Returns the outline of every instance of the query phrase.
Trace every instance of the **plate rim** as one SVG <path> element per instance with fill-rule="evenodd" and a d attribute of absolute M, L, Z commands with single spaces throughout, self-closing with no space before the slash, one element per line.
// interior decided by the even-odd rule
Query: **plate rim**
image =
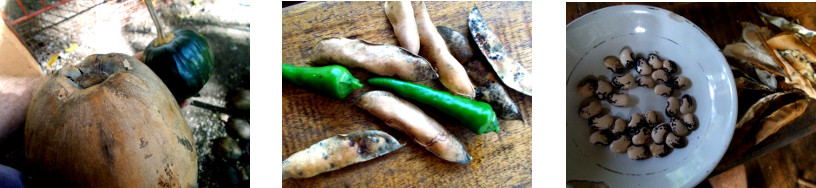
<path fill-rule="evenodd" d="M 730 106 L 723 108 L 726 110 L 730 109 L 729 113 L 730 117 L 727 117 L 726 121 L 731 123 L 722 128 L 732 129 L 735 125 L 737 117 L 737 94 L 735 86 L 735 81 L 726 59 L 722 54 L 717 45 L 713 41 L 709 35 L 703 31 L 698 26 L 687 19 L 673 12 L 657 7 L 645 5 L 617 5 L 602 8 L 583 15 L 568 23 L 566 27 L 567 35 L 566 40 L 570 39 L 570 28 L 575 27 L 575 25 L 581 23 L 586 19 L 592 18 L 596 14 L 607 11 L 624 12 L 631 12 L 634 10 L 640 10 L 648 12 L 664 12 L 673 18 L 675 15 L 692 26 L 700 32 L 704 38 L 708 39 L 707 42 L 700 42 L 700 45 L 712 47 L 718 51 L 716 52 L 708 52 L 722 60 L 723 61 L 718 61 L 726 64 L 717 66 L 724 66 L 723 75 L 731 76 L 724 79 L 728 82 L 722 85 L 729 87 L 728 96 Z M 692 186 L 698 184 L 706 178 L 720 162 L 725 154 L 735 131 L 729 131 L 725 130 L 726 135 L 719 135 L 719 136 L 728 138 L 724 149 L 715 154 L 716 159 L 711 160 L 710 167 L 706 165 L 706 174 L 694 179 L 696 181 L 690 181 L 686 183 L 686 186 Z M 567 89 L 571 89 L 568 86 L 571 73 L 570 73 L 568 68 L 566 81 Z M 569 41 L 566 41 L 566 46 L 568 50 L 570 45 Z M 578 54 L 584 53 L 585 54 L 589 53 L 589 51 L 585 52 L 579 52 Z M 712 105 L 717 105 L 717 103 L 712 103 Z M 570 55 L 569 50 L 566 54 Z M 567 64 L 571 63 L 568 59 Z M 569 143 L 565 144 L 569 147 Z M 707 165 L 710 163 L 702 163 Z M 567 170 L 569 170 L 569 166 L 567 166 Z"/>

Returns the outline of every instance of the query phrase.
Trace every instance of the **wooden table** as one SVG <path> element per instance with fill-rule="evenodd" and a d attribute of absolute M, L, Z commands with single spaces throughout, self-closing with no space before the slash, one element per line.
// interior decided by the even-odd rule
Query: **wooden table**
<path fill-rule="evenodd" d="M 746 164 L 749 186 L 778 186 L 789 187 L 796 186 L 797 178 L 812 182 L 816 181 L 816 153 L 813 152 L 816 147 L 816 137 L 811 133 L 816 132 L 816 118 L 812 115 L 804 115 L 787 125 L 758 145 L 753 146 L 747 150 L 735 151 L 729 150 L 709 177 L 717 175 L 738 165 Z M 802 25 L 812 29 L 816 29 L 816 5 L 805 3 L 684 3 L 638 3 L 662 8 L 678 14 L 694 23 L 709 35 L 720 49 L 736 41 L 741 39 L 742 27 L 739 22 L 749 22 L 764 26 L 756 10 L 760 10 L 773 15 L 799 19 Z M 566 3 L 567 13 L 566 20 L 567 24 L 585 14 L 609 6 L 620 5 L 626 3 Z M 810 100 L 806 114 L 816 113 L 816 101 Z M 741 106 L 752 104 L 737 104 Z M 768 27 L 774 29 L 772 25 Z"/>
<path fill-rule="evenodd" d="M 483 187 L 488 186 L 532 186 L 532 172 L 531 144 L 532 136 L 532 98 L 506 88 L 521 110 L 524 120 L 500 120 L 501 132 L 476 135 L 439 111 L 423 105 L 416 104 L 459 139 L 473 158 L 470 163 L 464 164 L 446 162 L 412 141 L 408 136 L 386 125 L 380 120 L 366 111 L 355 106 L 353 102 L 361 93 L 374 89 L 368 86 L 358 90 L 343 101 L 324 97 L 284 82 L 282 90 L 283 138 L 282 154 L 284 159 L 297 151 L 302 150 L 319 141 L 334 135 L 373 129 L 385 131 L 407 145 L 402 148 L 372 160 L 306 179 L 284 180 L 283 187 L 356 187 L 360 186 L 381 187 L 393 185 L 422 187 L 441 186 Z M 368 41 L 396 45 L 397 41 L 383 10 L 382 2 L 309 2 L 283 8 L 283 44 L 282 62 L 299 66 L 308 66 L 310 48 L 322 38 L 334 36 L 363 39 Z M 491 29 L 498 34 L 509 54 L 532 73 L 532 23 L 531 2 L 426 2 L 428 11 L 435 25 L 446 26 L 467 35 L 467 16 L 473 6 L 477 5 Z M 373 75 L 363 70 L 351 69 L 352 74 L 362 81 Z M 419 82 L 440 90 L 444 90 L 438 80 Z"/>

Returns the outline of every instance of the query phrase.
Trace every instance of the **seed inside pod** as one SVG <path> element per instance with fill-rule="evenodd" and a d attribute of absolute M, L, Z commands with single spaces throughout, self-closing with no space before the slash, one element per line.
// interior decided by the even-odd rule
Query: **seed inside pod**
<path fill-rule="evenodd" d="M 665 85 L 666 84 L 657 84 L 654 88 L 655 95 L 656 94 L 662 96 L 671 96 L 673 92 L 673 88 L 670 87 Z"/>
<path fill-rule="evenodd" d="M 653 110 L 650 110 L 645 113 L 645 119 L 648 126 L 649 124 L 649 127 L 652 127 L 658 124 L 658 122 L 660 122 L 659 118 L 661 118 L 658 115 L 659 113 Z"/>
<path fill-rule="evenodd" d="M 646 122 L 643 115 L 638 113 L 634 113 L 631 117 L 627 128 L 634 129 L 646 124 Z"/>
<path fill-rule="evenodd" d="M 613 56 L 609 56 L 604 59 L 603 64 L 611 71 L 615 73 L 620 73 L 625 71 L 626 70 L 625 68 L 619 59 Z"/>
<path fill-rule="evenodd" d="M 597 85 L 597 80 L 590 78 L 589 78 L 582 81 L 578 84 L 577 91 L 578 94 L 583 97 L 587 97 L 594 96 Z"/>
<path fill-rule="evenodd" d="M 652 74 L 652 67 L 650 66 L 645 58 L 640 58 L 638 61 L 636 71 L 641 75 L 647 76 Z"/>
<path fill-rule="evenodd" d="M 636 63 L 634 58 L 634 54 L 630 48 L 626 47 L 624 47 L 621 51 L 619 55 L 619 61 L 628 69 L 632 68 L 634 67 Z"/>
<path fill-rule="evenodd" d="M 622 107 L 628 105 L 629 101 L 629 95 L 625 93 L 615 93 L 617 94 L 612 94 L 608 97 L 607 101 L 611 104 L 615 106 Z"/>
<path fill-rule="evenodd" d="M 689 133 L 689 128 L 679 119 L 673 118 L 671 121 L 670 126 L 672 129 L 672 131 L 675 135 L 680 136 L 687 136 Z"/>
<path fill-rule="evenodd" d="M 610 138 L 611 134 L 605 131 L 594 131 L 590 136 L 590 142 L 596 145 L 600 145 L 602 146 L 609 145 Z"/>
<path fill-rule="evenodd" d="M 623 133 L 626 129 L 627 124 L 626 120 L 620 119 L 619 118 L 615 120 L 615 121 L 612 128 L 611 129 L 611 133 L 615 135 L 619 135 Z"/>
<path fill-rule="evenodd" d="M 648 57 L 648 61 L 651 66 L 651 68 L 654 70 L 663 68 L 662 67 L 662 63 L 659 58 L 655 53 L 650 53 Z"/>
<path fill-rule="evenodd" d="M 665 114 L 669 117 L 674 117 L 678 115 L 680 115 L 679 112 L 681 104 L 680 100 L 677 98 L 672 96 L 667 98 L 667 106 L 665 109 Z"/>
<path fill-rule="evenodd" d="M 612 125 L 614 121 L 613 117 L 607 114 L 603 114 L 605 115 L 594 116 L 596 117 L 591 118 L 590 126 L 595 130 L 605 130 L 609 129 Z"/>
<path fill-rule="evenodd" d="M 678 69 L 676 63 L 670 60 L 664 60 L 663 63 L 663 70 L 664 70 L 668 73 L 673 73 L 677 72 Z"/>
<path fill-rule="evenodd" d="M 681 103 L 679 111 L 684 114 L 692 113 L 694 111 L 695 107 L 696 106 L 694 101 L 693 98 L 686 94 L 681 97 Z"/>
<path fill-rule="evenodd" d="M 631 74 L 627 73 L 622 75 L 617 76 L 612 79 L 612 84 L 614 87 L 626 90 L 632 88 L 635 84 L 635 80 L 633 76 Z"/>
<path fill-rule="evenodd" d="M 641 145 L 648 144 L 651 138 L 651 129 L 650 129 L 647 127 L 641 127 L 641 128 L 637 130 L 635 134 L 633 135 L 631 140 L 633 144 L 637 145 Z"/>
<path fill-rule="evenodd" d="M 611 151 L 617 153 L 623 153 L 627 152 L 627 149 L 631 142 L 629 137 L 625 135 L 619 135 L 614 141 L 613 140 L 609 146 Z"/>
<path fill-rule="evenodd" d="M 690 82 L 691 81 L 687 78 L 682 76 L 677 76 L 679 77 L 670 78 L 670 81 L 666 82 L 667 85 L 673 88 L 678 89 L 684 89 Z"/>
<path fill-rule="evenodd" d="M 597 82 L 596 89 L 594 93 L 597 99 L 602 100 L 606 99 L 613 89 L 611 83 L 605 80 L 598 80 Z"/>
<path fill-rule="evenodd" d="M 678 136 L 673 133 L 668 133 L 665 141 L 668 146 L 672 148 L 681 148 L 685 147 L 685 141 L 683 138 L 683 137 Z"/>
<path fill-rule="evenodd" d="M 661 144 L 664 143 L 666 136 L 666 134 L 670 132 L 670 131 L 665 123 L 662 123 L 656 126 L 655 126 L 651 133 L 652 139 L 655 143 Z"/>
<path fill-rule="evenodd" d="M 661 69 L 657 69 L 659 70 L 653 70 L 651 76 L 655 81 L 661 82 L 665 82 L 668 80 L 669 76 L 667 72 Z"/>
<path fill-rule="evenodd" d="M 648 153 L 645 147 L 643 146 L 632 145 L 627 149 L 627 153 L 630 159 L 635 160 L 640 160 L 645 159 L 649 157 Z"/>
<path fill-rule="evenodd" d="M 638 85 L 638 86 L 650 88 L 654 87 L 655 83 L 655 81 L 649 76 L 641 76 L 636 78 L 636 82 Z"/>
<path fill-rule="evenodd" d="M 683 123 L 687 125 L 690 130 L 696 130 L 698 126 L 697 126 L 698 124 L 696 118 L 693 113 L 685 113 L 687 114 L 683 114 L 682 117 Z"/>
<path fill-rule="evenodd" d="M 652 156 L 659 157 L 663 157 L 667 155 L 669 153 L 670 149 L 664 144 L 652 143 L 649 148 L 651 152 Z"/>
<path fill-rule="evenodd" d="M 580 117 L 584 118 L 585 119 L 589 119 L 594 116 L 598 115 L 601 112 L 602 108 L 601 103 L 597 100 L 593 99 L 589 99 L 582 102 L 585 104 L 581 104 L 581 106 L 579 112 Z"/>

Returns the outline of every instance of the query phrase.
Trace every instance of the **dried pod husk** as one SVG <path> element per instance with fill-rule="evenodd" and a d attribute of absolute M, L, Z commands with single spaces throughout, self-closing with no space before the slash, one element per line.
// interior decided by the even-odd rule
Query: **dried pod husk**
<path fill-rule="evenodd" d="M 766 114 L 767 109 L 777 109 L 792 102 L 808 97 L 801 91 L 797 90 L 792 90 L 785 92 L 779 92 L 771 94 L 762 98 L 751 106 L 740 119 L 740 120 L 736 125 L 736 129 L 739 129 L 743 127 L 743 125 L 751 125 L 755 122 L 759 120 Z"/>
<path fill-rule="evenodd" d="M 517 120 L 522 118 L 522 115 L 518 107 L 510 97 L 502 86 L 497 81 L 486 86 L 476 86 L 476 95 L 474 99 L 480 101 L 490 104 L 493 109 L 498 117 L 498 118 L 510 120 L 513 119 Z"/>
<path fill-rule="evenodd" d="M 796 37 L 794 33 L 782 33 L 770 38 L 766 41 L 768 45 L 771 49 L 780 50 L 787 50 L 785 49 L 797 50 L 803 53 L 806 59 L 811 62 L 816 62 L 816 55 L 812 49 Z"/>
<path fill-rule="evenodd" d="M 473 38 L 481 54 L 485 56 L 487 60 L 491 65 L 505 85 L 526 95 L 532 96 L 532 73 L 509 55 L 501 43 L 497 34 L 490 29 L 478 9 L 475 5 L 468 16 L 468 27 Z M 423 10 L 425 9 L 424 3 L 420 3 Z M 420 31 L 420 36 L 422 39 L 422 34 Z"/>
<path fill-rule="evenodd" d="M 805 58 L 805 54 L 798 50 L 778 50 L 779 54 L 795 69 L 804 77 L 812 83 L 816 83 L 816 75 L 813 68 L 811 66 L 815 63 Z"/>
<path fill-rule="evenodd" d="M 385 122 L 385 124 L 410 136 L 417 143 L 441 158 L 451 162 L 465 163 L 469 162 L 471 158 L 462 144 L 436 121 L 421 110 L 421 109 L 407 101 L 400 98 L 390 92 L 382 91 L 370 91 L 362 95 L 357 103 L 358 106 L 373 114 Z"/>
<path fill-rule="evenodd" d="M 439 77 L 436 71 L 426 59 L 403 48 L 393 45 L 378 43 L 373 43 L 363 40 L 334 37 L 321 40 L 312 48 L 311 55 L 312 63 L 317 65 L 332 64 L 339 64 L 349 68 L 361 68 L 378 75 L 385 76 L 396 76 L 400 79 L 415 82 L 436 79 Z"/>
<path fill-rule="evenodd" d="M 477 53 L 471 48 L 472 42 L 462 34 L 454 30 L 444 26 L 437 26 L 438 31 L 444 40 L 451 54 L 463 65 L 468 76 L 471 80 L 475 87 L 475 100 L 482 101 L 490 104 L 500 119 L 521 119 L 521 113 L 517 106 L 507 93 L 501 82 L 483 56 Z M 595 82 L 593 77 L 588 77 L 579 84 L 578 92 L 580 96 L 588 97 L 593 95 L 595 86 Z"/>
<path fill-rule="evenodd" d="M 722 51 L 723 55 L 741 60 L 751 64 L 753 66 L 762 69 L 771 73 L 777 76 L 784 76 L 783 72 L 780 68 L 776 63 L 772 57 L 765 52 L 759 51 L 750 47 L 747 43 L 735 43 L 726 45 Z"/>
<path fill-rule="evenodd" d="M 742 27 L 743 25 L 742 36 L 743 40 L 745 40 L 748 45 L 754 49 L 755 49 L 761 52 L 768 52 L 768 48 L 766 47 L 765 42 L 767 38 L 763 36 L 763 35 L 757 27 L 756 25 L 746 22 L 741 22 Z"/>
<path fill-rule="evenodd" d="M 746 77 L 738 77 L 735 79 L 735 83 L 737 87 L 738 93 L 743 94 L 741 93 L 750 92 L 765 92 L 769 93 L 774 92 L 774 90 L 765 85 L 762 84 L 757 82 L 756 81 Z"/>
<path fill-rule="evenodd" d="M 399 42 L 400 46 L 415 54 L 418 54 L 420 48 L 419 37 L 416 25 L 416 21 L 413 15 L 414 12 L 411 3 L 408 1 L 385 1 L 383 5 L 386 16 L 388 19 L 394 30 L 394 34 Z"/>
<path fill-rule="evenodd" d="M 741 60 L 734 60 L 729 57 L 729 64 L 731 68 L 733 74 L 735 78 L 742 77 L 749 79 L 762 84 L 774 90 L 778 87 L 778 82 L 784 82 L 785 77 L 780 74 L 782 73 L 771 73 L 760 68 L 758 68 L 752 64 Z"/>
<path fill-rule="evenodd" d="M 370 160 L 400 148 L 405 144 L 400 143 L 390 135 L 384 132 L 376 130 L 368 130 L 346 134 L 342 134 L 328 138 L 312 145 L 308 148 L 300 151 L 291 155 L 282 162 L 282 170 L 283 179 L 292 178 L 309 178 L 325 172 L 336 170 L 350 165 Z"/>
<path fill-rule="evenodd" d="M 415 9 L 415 15 L 421 44 L 420 49 L 420 55 L 428 59 L 437 70 L 439 74 L 439 81 L 452 94 L 472 99 L 475 97 L 475 89 L 465 69 L 461 64 L 449 51 L 447 45 L 441 35 L 433 24 L 425 6 L 424 2 L 420 2 L 420 5 Z"/>
<path fill-rule="evenodd" d="M 805 109 L 806 109 L 808 104 L 806 99 L 801 99 L 783 106 L 761 120 L 760 121 L 761 128 L 756 135 L 756 140 L 755 144 L 759 144 L 763 140 L 777 131 L 782 127 L 788 124 L 804 113 Z"/>
<path fill-rule="evenodd" d="M 754 69 L 755 74 L 756 72 L 757 77 L 756 77 L 760 82 L 761 83 L 772 89 L 774 89 L 778 88 L 779 83 L 778 85 L 777 77 L 769 72 L 761 69 Z M 784 81 L 784 78 L 781 79 Z"/>
<path fill-rule="evenodd" d="M 799 89 L 803 91 L 810 97 L 816 99 L 816 91 L 813 87 L 811 82 L 801 74 L 788 62 L 784 60 L 779 60 L 780 64 L 787 75 L 787 79 L 785 81 L 786 84 L 788 84 L 794 88 Z"/>
<path fill-rule="evenodd" d="M 455 58 L 464 65 L 471 60 L 474 56 L 474 51 L 470 44 L 469 39 L 462 34 L 450 28 L 440 25 L 436 25 L 437 30 L 442 37 L 446 44 L 451 54 Z M 476 79 L 472 75 L 470 79 Z M 492 73 L 492 69 L 490 72 Z"/>

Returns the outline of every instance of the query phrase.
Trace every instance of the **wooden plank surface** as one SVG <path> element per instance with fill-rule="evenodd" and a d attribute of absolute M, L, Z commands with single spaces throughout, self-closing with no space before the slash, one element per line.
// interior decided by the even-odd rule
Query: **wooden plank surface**
<path fill-rule="evenodd" d="M 374 89 L 367 85 L 343 100 L 331 99 L 296 87 L 292 84 L 284 82 L 282 87 L 282 144 L 282 159 L 319 141 L 334 135 L 373 129 L 385 131 L 407 145 L 391 153 L 369 161 L 306 179 L 284 180 L 283 187 L 356 187 L 360 186 L 379 187 L 390 185 L 408 185 L 420 187 L 441 186 L 481 187 L 488 186 L 532 186 L 532 158 L 531 154 L 532 126 L 532 98 L 505 87 L 522 112 L 524 120 L 500 120 L 501 132 L 476 135 L 435 109 L 416 103 L 427 114 L 439 122 L 464 145 L 473 159 L 470 163 L 464 164 L 446 162 L 412 141 L 408 136 L 388 126 L 371 114 L 355 106 L 353 102 L 361 93 Z M 397 41 L 382 8 L 382 2 L 308 2 L 283 8 L 282 62 L 299 66 L 308 66 L 309 52 L 312 46 L 322 38 L 338 36 L 342 37 L 363 39 L 367 41 L 397 45 Z M 511 56 L 532 72 L 532 2 L 425 2 L 434 25 L 443 25 L 467 35 L 467 15 L 474 5 L 478 6 L 489 26 L 496 33 Z M 351 69 L 353 75 L 362 81 L 373 75 L 363 70 Z M 444 91 L 437 79 L 420 83 Z"/>
<path fill-rule="evenodd" d="M 18 39 L 10 28 L 6 26 L 3 19 L 0 19 L 0 54 L 2 54 L 0 60 L 0 76 L 17 77 L 39 77 L 43 75 L 41 70 L 36 61 L 19 39 Z"/>

